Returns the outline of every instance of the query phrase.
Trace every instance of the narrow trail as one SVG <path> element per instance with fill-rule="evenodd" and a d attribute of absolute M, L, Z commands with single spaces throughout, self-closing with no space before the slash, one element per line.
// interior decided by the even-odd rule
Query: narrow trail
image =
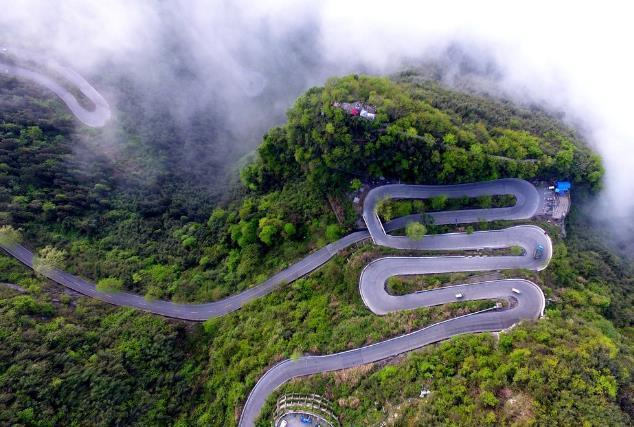
<path fill-rule="evenodd" d="M 430 235 L 419 241 L 400 236 L 392 236 L 387 233 L 403 227 L 410 221 L 420 219 L 417 215 L 399 218 L 382 225 L 376 211 L 377 202 L 385 198 L 402 199 L 425 199 L 441 195 L 451 198 L 512 194 L 517 202 L 513 207 L 437 212 L 431 214 L 436 224 L 460 224 L 499 220 L 522 220 L 532 218 L 543 208 L 539 192 L 531 183 L 517 179 L 504 179 L 495 181 L 468 184 L 436 186 L 410 185 L 387 185 L 372 189 L 365 199 L 363 217 L 369 230 L 354 232 L 318 250 L 263 282 L 243 292 L 215 302 L 203 304 L 178 304 L 168 301 L 146 301 L 142 296 L 125 292 L 111 293 L 98 292 L 93 283 L 58 269 L 52 269 L 45 273 L 50 280 L 88 296 L 116 305 L 130 307 L 169 317 L 197 321 L 227 314 L 264 295 L 317 269 L 343 249 L 369 238 L 376 244 L 397 249 L 445 251 L 480 249 L 497 249 L 521 246 L 524 250 L 523 256 L 449 256 L 427 257 L 386 257 L 370 262 L 362 271 L 359 282 L 359 291 L 365 305 L 375 314 L 382 315 L 392 312 L 439 305 L 460 301 L 505 299 L 512 303 L 505 309 L 489 309 L 437 323 L 411 333 L 359 348 L 329 355 L 302 357 L 296 360 L 286 360 L 269 369 L 260 379 L 250 393 L 241 414 L 239 426 L 253 426 L 268 396 L 277 388 L 292 378 L 344 369 L 381 360 L 462 334 L 501 331 L 523 320 L 534 320 L 543 315 L 545 301 L 543 293 L 535 283 L 522 279 L 494 280 L 450 286 L 398 296 L 389 294 L 385 286 L 387 278 L 394 276 L 455 272 L 476 272 L 522 268 L 538 271 L 547 267 L 552 255 L 552 241 L 540 227 L 521 225 L 495 231 Z M 81 106 L 72 93 L 48 77 L 6 61 L 6 53 L 0 52 L 0 72 L 39 83 L 58 95 L 78 119 L 88 126 L 101 127 L 110 119 L 111 113 L 106 101 L 93 87 L 74 71 L 59 66 L 55 69 L 95 104 L 95 110 L 88 110 Z M 20 244 L 0 244 L 4 251 L 29 267 L 33 268 L 33 253 Z M 537 260 L 531 255 L 538 244 L 544 247 L 543 256 Z"/>

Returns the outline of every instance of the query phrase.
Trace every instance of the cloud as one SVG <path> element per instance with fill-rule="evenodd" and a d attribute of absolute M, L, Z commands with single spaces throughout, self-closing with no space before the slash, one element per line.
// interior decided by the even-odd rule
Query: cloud
<path fill-rule="evenodd" d="M 454 1 L 450 2 L 384 1 L 345 2 L 328 0 L 322 2 L 270 1 L 132 1 L 67 0 L 56 2 L 32 0 L 17 2 L 1 1 L 0 34 L 5 43 L 15 42 L 50 53 L 91 76 L 112 72 L 109 66 L 126 73 L 169 100 L 171 113 L 187 122 L 197 114 L 212 109 L 224 126 L 223 133 L 238 145 L 229 151 L 238 155 L 253 147 L 267 128 L 282 121 L 285 109 L 305 88 L 322 82 L 329 75 L 363 70 L 378 73 L 395 71 L 407 61 L 445 59 L 448 49 L 455 45 L 486 64 L 494 64 L 500 89 L 521 101 L 539 103 L 565 113 L 565 118 L 579 125 L 590 144 L 603 156 L 606 168 L 606 185 L 602 203 L 607 216 L 634 218 L 634 176 L 631 172 L 634 149 L 634 127 L 630 123 L 630 103 L 634 96 L 634 59 L 630 53 L 634 30 L 628 19 L 633 15 L 627 2 L 614 3 L 537 1 L 529 3 Z"/>

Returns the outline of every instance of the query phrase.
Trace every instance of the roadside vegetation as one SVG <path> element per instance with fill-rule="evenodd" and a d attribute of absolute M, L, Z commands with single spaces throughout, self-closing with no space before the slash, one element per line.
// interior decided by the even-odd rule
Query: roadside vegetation
<path fill-rule="evenodd" d="M 121 156 L 95 155 L 93 131 L 75 134 L 64 110 L 31 87 L 15 84 L 0 85 L 0 226 L 18 228 L 26 245 L 37 249 L 45 267 L 59 267 L 94 280 L 101 291 L 129 291 L 173 301 L 211 301 L 243 290 L 354 229 L 357 217 L 351 196 L 365 184 L 384 180 L 426 184 L 467 182 L 507 177 L 534 179 L 570 178 L 576 193 L 566 241 L 556 238 L 554 259 L 544 272 L 501 272 L 540 283 L 549 299 L 546 319 L 518 326 L 496 339 L 488 334 L 460 337 L 378 365 L 296 381 L 281 389 L 322 393 L 333 401 L 344 425 L 411 424 L 497 425 L 552 424 L 629 425 L 634 409 L 632 324 L 631 263 L 605 247 L 575 201 L 591 195 L 600 186 L 601 162 L 571 131 L 544 114 L 448 90 L 407 73 L 390 79 L 356 76 L 329 80 L 324 87 L 310 89 L 289 111 L 286 125 L 269 130 L 253 161 L 241 170 L 242 183 L 230 188 L 222 198 L 210 195 L 184 174 L 168 173 L 164 165 L 182 154 L 167 142 L 175 136 L 158 122 L 151 136 L 125 133 Z M 385 250 L 365 243 L 341 253 L 315 273 L 286 286 L 230 315 L 198 324 L 170 320 L 68 294 L 5 256 L 0 256 L 0 281 L 21 285 L 26 293 L 0 287 L 0 424 L 21 425 L 83 424 L 87 418 L 96 425 L 235 425 L 246 396 L 265 370 L 281 359 L 346 350 L 408 332 L 437 321 L 491 306 L 492 302 L 467 302 L 376 317 L 364 306 L 358 292 L 359 270 Z M 437 198 L 425 201 L 387 201 L 380 210 L 382 217 L 452 208 L 512 205 L 513 199 L 459 200 Z M 332 102 L 363 100 L 378 107 L 375 122 L 347 116 Z M 391 283 L 396 292 L 443 284 L 446 278 L 430 277 L 419 283 Z M 421 225 L 410 231 L 415 237 L 453 230 L 455 226 Z M 133 163 L 139 174 L 156 175 L 138 182 L 124 172 Z M 502 223 L 468 225 L 466 232 L 509 225 Z M 433 391 L 426 400 L 418 397 L 423 386 Z"/>

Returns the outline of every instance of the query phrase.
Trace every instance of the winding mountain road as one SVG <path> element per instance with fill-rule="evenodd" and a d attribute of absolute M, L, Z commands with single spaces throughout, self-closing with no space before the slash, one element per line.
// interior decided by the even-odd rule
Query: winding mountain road
<path fill-rule="evenodd" d="M 32 81 L 48 89 L 57 95 L 68 107 L 78 120 L 90 127 L 103 127 L 111 117 L 111 110 L 105 98 L 79 74 L 73 70 L 51 61 L 38 58 L 31 54 L 6 48 L 0 48 L 0 75 L 12 76 Z M 39 72 L 17 64 L 20 59 L 45 65 L 47 69 L 53 71 L 73 85 L 94 105 L 94 109 L 87 109 L 83 107 L 72 93 L 58 82 Z"/>
<path fill-rule="evenodd" d="M 410 221 L 420 219 L 415 215 L 399 218 L 383 226 L 377 214 L 377 203 L 385 198 L 402 199 L 424 199 L 441 195 L 451 198 L 513 194 L 517 199 L 513 207 L 439 212 L 431 214 L 437 224 L 468 223 L 506 219 L 517 220 L 532 218 L 542 207 L 540 193 L 531 183 L 517 179 L 504 179 L 495 181 L 448 186 L 388 185 L 372 189 L 365 198 L 363 216 L 375 244 L 394 248 L 441 251 L 479 249 L 497 249 L 521 246 L 524 250 L 523 256 L 471 256 L 411 257 L 384 257 L 371 262 L 362 271 L 359 284 L 361 297 L 368 308 L 378 316 L 397 311 L 440 305 L 455 302 L 457 293 L 463 294 L 459 301 L 505 299 L 511 301 L 510 308 L 501 310 L 491 309 L 447 320 L 405 335 L 356 349 L 323 356 L 307 356 L 294 360 L 286 360 L 268 370 L 251 391 L 241 415 L 240 426 L 253 426 L 268 396 L 282 384 L 297 377 L 349 368 L 381 360 L 465 333 L 501 331 L 523 320 L 533 320 L 542 316 L 545 305 L 544 295 L 537 285 L 527 280 L 519 279 L 498 280 L 445 287 L 399 296 L 389 294 L 386 289 L 386 280 L 391 276 L 457 272 L 484 271 L 521 268 L 541 271 L 547 266 L 552 255 L 552 241 L 541 228 L 530 225 L 521 225 L 501 230 L 424 236 L 423 240 L 415 241 L 403 236 L 391 236 L 386 232 L 403 227 Z M 544 255 L 539 259 L 534 259 L 533 252 L 538 243 L 544 246 Z"/>
<path fill-rule="evenodd" d="M 371 237 L 375 244 L 398 249 L 443 251 L 491 248 L 495 249 L 521 246 L 525 251 L 523 256 L 486 256 L 384 257 L 371 262 L 362 271 L 359 283 L 360 294 L 366 306 L 377 315 L 456 302 L 456 294 L 463 294 L 459 301 L 504 299 L 510 302 L 507 309 L 489 309 L 444 321 L 411 333 L 360 348 L 324 356 L 308 356 L 282 362 L 269 369 L 260 379 L 250 393 L 241 414 L 239 426 L 253 426 L 268 396 L 277 388 L 292 378 L 348 368 L 377 361 L 422 347 L 461 334 L 504 330 L 523 320 L 533 320 L 542 316 L 545 304 L 544 294 L 535 283 L 521 279 L 498 280 L 451 286 L 399 296 L 389 294 L 385 287 L 386 280 L 391 276 L 525 268 L 538 271 L 546 268 L 552 255 L 552 244 L 545 232 L 537 226 L 521 225 L 495 231 L 430 235 L 419 241 L 400 236 L 392 236 L 386 233 L 406 226 L 409 221 L 420 219 L 417 215 L 404 216 L 382 225 L 376 211 L 377 203 L 384 198 L 403 199 L 422 199 L 443 195 L 450 198 L 513 194 L 517 201 L 513 207 L 439 212 L 430 214 L 437 224 L 461 224 L 485 221 L 530 219 L 543 208 L 541 195 L 531 183 L 517 179 L 505 179 L 494 181 L 469 184 L 436 186 L 408 185 L 388 185 L 372 189 L 365 198 L 363 216 L 369 231 L 357 231 L 313 253 L 258 285 L 243 292 L 216 302 L 201 304 L 179 304 L 167 301 L 147 301 L 141 296 L 125 292 L 111 293 L 98 292 L 93 283 L 58 269 L 51 269 L 45 273 L 49 279 L 83 294 L 115 305 L 131 307 L 169 317 L 198 321 L 229 313 L 285 284 L 293 281 L 318 268 L 343 249 Z M 80 76 L 71 70 L 60 68 L 55 69 L 95 104 L 95 110 L 86 110 L 68 90 L 44 75 L 8 62 L 0 53 L 0 70 L 4 73 L 31 80 L 48 88 L 61 98 L 80 121 L 89 126 L 101 127 L 109 120 L 111 112 L 105 99 Z M 33 253 L 22 245 L 0 243 L 2 249 L 29 267 L 33 268 Z M 541 259 L 533 259 L 533 251 L 538 243 L 544 246 L 544 253 Z"/>

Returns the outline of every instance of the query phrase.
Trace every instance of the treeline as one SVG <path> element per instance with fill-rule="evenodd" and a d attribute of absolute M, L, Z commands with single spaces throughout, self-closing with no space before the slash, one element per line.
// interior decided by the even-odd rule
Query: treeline
<path fill-rule="evenodd" d="M 502 122 L 495 113 L 464 117 L 458 108 L 441 110 L 430 103 L 442 104 L 437 93 L 442 93 L 446 104 L 460 100 L 471 102 L 472 97 L 436 88 L 433 97 L 427 87 L 393 82 L 387 79 L 363 76 L 349 76 L 329 80 L 324 87 L 313 88 L 299 98 L 289 111 L 287 124 L 269 131 L 258 151 L 258 160 L 243 170 L 242 177 L 248 188 L 265 192 L 292 179 L 305 178 L 317 190 L 327 192 L 347 190 L 349 182 L 357 176 L 367 180 L 377 180 L 382 177 L 412 183 L 455 183 L 511 177 L 530 179 L 564 178 L 598 187 L 602 174 L 601 161 L 568 132 L 546 120 L 539 126 L 522 115 L 514 115 Z M 332 103 L 357 100 L 376 106 L 376 120 L 350 116 Z M 480 104 L 479 108 L 497 108 L 501 106 L 494 104 Z"/>
<path fill-rule="evenodd" d="M 39 247 L 50 245 L 66 251 L 67 269 L 100 282 L 100 286 L 129 289 L 154 298 L 206 302 L 245 289 L 353 228 L 356 218 L 349 195 L 365 181 L 398 179 L 414 183 L 460 182 L 511 176 L 545 179 L 564 176 L 578 183 L 576 196 L 599 183 L 601 168 L 598 160 L 573 134 L 546 116 L 427 84 L 399 83 L 384 79 L 349 76 L 308 91 L 289 112 L 289 123 L 268 132 L 254 162 L 243 171 L 246 188 L 230 188 L 224 203 L 212 203 L 189 178 L 167 172 L 166 164 L 179 156 L 168 143 L 176 134 L 163 127 L 159 116 L 153 116 L 151 132 L 125 135 L 124 162 L 92 157 L 90 143 L 102 142 L 100 132 L 73 134 L 66 110 L 55 102 L 36 103 L 38 93 L 28 86 L 0 85 L 3 119 L 0 129 L 0 173 L 4 188 L 0 201 L 0 223 L 22 228 L 27 243 Z M 369 261 L 390 251 L 366 245 L 343 252 L 318 271 L 227 316 L 194 326 L 59 293 L 6 256 L 0 257 L 0 282 L 16 283 L 26 289 L 25 294 L 0 288 L 0 423 L 12 425 L 96 424 L 135 425 L 235 425 L 248 392 L 269 366 L 284 358 L 340 351 L 384 339 L 483 307 L 489 302 L 475 302 L 376 316 L 367 310 L 358 293 L 359 272 Z M 415 423 L 473 425 L 601 423 L 615 425 L 631 425 L 632 408 L 631 271 L 592 234 L 592 224 L 576 209 L 567 243 L 557 239 L 554 260 L 544 273 L 504 272 L 515 277 L 528 277 L 541 285 L 550 300 L 546 320 L 519 326 L 496 341 L 485 335 L 462 337 L 406 357 L 402 362 L 345 377 L 345 373 L 298 382 L 283 389 L 319 391 L 335 402 L 344 423 L 356 425 L 385 421 L 390 413 Z M 446 208 L 457 204 L 484 206 L 512 203 L 508 200 L 437 200 L 390 204 L 391 215 Z M 376 121 L 350 117 L 331 105 L 335 101 L 365 101 L 378 106 Z M 422 386 L 433 390 L 427 401 L 418 397 Z M 139 169 L 139 185 L 134 185 L 133 168 Z"/>
<path fill-rule="evenodd" d="M 13 259 L 3 256 L 0 260 L 0 282 L 20 283 L 24 293 L 0 286 L 0 424 L 26 426 L 85 425 L 171 425 L 188 405 L 193 389 L 185 367 L 191 350 L 189 336 L 183 324 L 170 323 L 161 318 L 129 309 L 118 309 L 87 298 L 74 298 L 53 288 L 46 288 L 42 281 Z"/>

